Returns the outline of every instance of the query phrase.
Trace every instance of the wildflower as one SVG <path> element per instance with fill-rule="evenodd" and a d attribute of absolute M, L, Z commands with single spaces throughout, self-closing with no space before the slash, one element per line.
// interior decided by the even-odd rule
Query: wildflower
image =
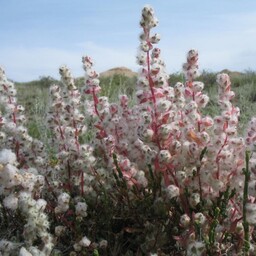
<path fill-rule="evenodd" d="M 145 29 L 150 29 L 154 27 L 158 24 L 158 20 L 154 17 L 154 11 L 152 7 L 148 5 L 144 7 L 142 11 L 142 18 L 140 22 L 140 24 L 141 26 L 147 28 Z"/>
<path fill-rule="evenodd" d="M 142 136 L 140 136 L 143 141 L 147 142 L 152 141 L 152 139 L 154 135 L 154 131 L 151 129 L 148 129 L 144 130 L 144 132 L 140 135 Z"/>
<path fill-rule="evenodd" d="M 159 100 L 157 104 L 157 108 L 159 112 L 164 113 L 170 109 L 172 104 L 171 102 L 167 100 L 161 100 L 163 99 Z"/>
<path fill-rule="evenodd" d="M 149 44 L 145 41 L 141 43 L 140 47 L 142 51 L 147 52 L 151 50 L 152 49 L 152 45 Z"/>
<path fill-rule="evenodd" d="M 64 192 L 65 193 L 60 194 L 58 197 L 58 205 L 55 209 L 55 213 L 57 214 L 61 213 L 66 212 L 69 208 L 70 195 Z"/>
<path fill-rule="evenodd" d="M 195 78 L 199 76 L 197 61 L 198 61 L 198 54 L 197 50 L 193 49 L 192 49 L 188 52 L 187 57 L 187 63 L 183 64 L 183 68 L 185 75 L 186 78 L 188 82 L 192 82 Z"/>
<path fill-rule="evenodd" d="M 191 219 L 190 218 L 187 214 L 183 214 L 180 218 L 180 223 L 181 227 L 185 228 L 189 226 L 190 224 Z"/>
<path fill-rule="evenodd" d="M 204 88 L 204 83 L 203 83 L 199 81 L 196 81 L 192 82 L 191 90 L 192 88 L 193 92 L 198 93 L 196 92 L 201 92 Z"/>
<path fill-rule="evenodd" d="M 220 87 L 221 88 L 225 89 L 230 86 L 231 82 L 230 83 L 230 79 L 228 75 L 229 74 L 222 73 L 217 75 L 217 80 L 216 80 Z"/>
<path fill-rule="evenodd" d="M 6 164 L 8 165 L 5 165 L 0 174 L 0 184 L 2 184 L 7 188 L 11 188 L 15 186 L 20 184 L 22 180 L 18 172 L 19 172 L 17 168 L 14 166 L 10 164 Z"/>
<path fill-rule="evenodd" d="M 147 178 L 145 176 L 145 172 L 141 170 L 140 170 L 136 173 L 135 178 L 137 180 L 138 184 L 142 185 L 142 187 L 146 187 L 148 184 Z"/>
<path fill-rule="evenodd" d="M 16 156 L 11 150 L 7 149 L 2 149 L 0 152 L 0 163 L 4 165 L 9 163 L 10 164 L 14 164 L 16 161 Z"/>
<path fill-rule="evenodd" d="M 204 242 L 200 241 L 195 241 L 191 243 L 188 246 L 186 252 L 187 250 L 187 255 L 192 256 L 199 256 L 203 255 L 203 254 L 205 250 L 205 246 Z"/>
<path fill-rule="evenodd" d="M 88 207 L 86 203 L 84 202 L 78 202 L 76 205 L 75 210 L 76 208 L 76 214 L 77 216 L 86 217 L 87 215 L 87 207 Z"/>
<path fill-rule="evenodd" d="M 169 199 L 171 199 L 179 196 L 180 192 L 180 190 L 177 186 L 173 185 L 169 185 L 166 189 L 167 195 Z"/>
<path fill-rule="evenodd" d="M 75 87 L 74 79 L 71 74 L 71 71 L 65 66 L 61 66 L 59 69 L 60 75 L 61 73 L 62 82 L 67 86 L 68 90 L 76 90 L 76 85 Z"/>
<path fill-rule="evenodd" d="M 208 95 L 202 94 L 197 97 L 196 98 L 196 102 L 200 108 L 205 108 L 209 101 L 209 97 L 207 96 Z"/>
<path fill-rule="evenodd" d="M 0 252 L 1 252 L 5 253 L 2 255 L 11 255 L 13 251 L 14 252 L 16 249 L 17 251 L 17 247 L 20 245 L 17 243 L 16 243 L 3 239 L 1 240 L 0 241 Z"/>
<path fill-rule="evenodd" d="M 89 247 L 91 243 L 91 241 L 85 236 L 79 241 L 79 245 L 81 245 L 83 247 Z"/>
<path fill-rule="evenodd" d="M 137 58 L 137 63 L 142 66 L 145 66 L 146 64 L 147 58 L 145 52 L 139 52 L 137 55 L 136 60 Z M 139 80 L 137 83 L 139 84 Z"/>
<path fill-rule="evenodd" d="M 16 195 L 15 194 L 11 194 L 6 197 L 5 198 L 3 201 L 4 206 L 9 209 L 14 211 L 15 210 L 18 208 L 18 199 Z"/>
<path fill-rule="evenodd" d="M 19 256 L 34 256 L 24 247 L 22 247 L 19 252 Z"/>
<path fill-rule="evenodd" d="M 167 150 L 161 150 L 159 153 L 158 158 L 160 163 L 166 163 L 170 162 L 171 158 L 171 155 L 169 151 Z"/>
<path fill-rule="evenodd" d="M 176 177 L 179 183 L 180 184 L 184 184 L 185 180 L 186 180 L 187 176 L 186 172 L 183 171 L 179 171 L 176 173 Z"/>
<path fill-rule="evenodd" d="M 195 214 L 194 217 L 194 222 L 199 225 L 201 226 L 204 225 L 205 221 L 206 223 L 206 217 L 201 213 L 199 212 Z"/>
<path fill-rule="evenodd" d="M 189 202 L 191 206 L 191 207 L 195 208 L 200 202 L 200 194 L 198 193 L 192 193 L 190 197 L 189 198 Z"/>
<path fill-rule="evenodd" d="M 38 199 L 36 202 L 36 207 L 37 207 L 39 211 L 43 212 L 45 210 L 47 203 L 44 199 Z"/>
<path fill-rule="evenodd" d="M 78 243 L 74 243 L 76 244 L 73 244 L 73 247 L 76 252 L 78 252 L 82 250 L 82 246 Z"/>
<path fill-rule="evenodd" d="M 34 256 L 35 255 L 43 256 L 41 252 L 38 248 L 34 246 L 31 246 L 28 248 L 30 253 Z"/>

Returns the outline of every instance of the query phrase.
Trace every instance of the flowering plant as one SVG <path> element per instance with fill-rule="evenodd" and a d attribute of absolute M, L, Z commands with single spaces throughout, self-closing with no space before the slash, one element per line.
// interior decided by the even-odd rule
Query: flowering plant
<path fill-rule="evenodd" d="M 254 226 L 256 222 L 255 208 L 256 188 L 255 184 L 256 166 L 256 118 L 252 118 L 245 138 L 239 136 L 237 132 L 240 110 L 231 103 L 235 95 L 231 88 L 231 83 L 228 74 L 218 74 L 217 79 L 220 114 L 214 117 L 204 116 L 201 111 L 208 104 L 209 96 L 203 93 L 204 84 L 196 80 L 199 74 L 198 67 L 198 52 L 194 49 L 189 51 L 183 68 L 186 81 L 183 85 L 180 81 L 171 88 L 160 49 L 155 46 L 160 40 L 160 35 L 151 31 L 159 24 L 150 5 L 142 9 L 140 44 L 137 61 L 141 68 L 137 79 L 136 104 L 130 104 L 128 95 L 119 95 L 119 102 L 109 102 L 108 98 L 100 95 L 99 74 L 95 71 L 92 59 L 87 56 L 81 58 L 85 72 L 85 86 L 78 89 L 70 70 L 64 65 L 60 69 L 62 85 L 52 85 L 50 89 L 51 101 L 48 113 L 47 122 L 52 135 L 50 142 L 51 150 L 47 149 L 42 142 L 32 138 L 25 127 L 24 108 L 17 103 L 14 84 L 7 79 L 3 70 L 0 70 L 0 101 L 3 108 L 0 117 L 0 194 L 2 227 L 6 230 L 12 230 L 0 242 L 0 252 L 4 255 L 85 255 L 176 255 L 255 255 Z M 84 138 L 89 131 L 92 137 L 91 144 L 86 144 Z"/>

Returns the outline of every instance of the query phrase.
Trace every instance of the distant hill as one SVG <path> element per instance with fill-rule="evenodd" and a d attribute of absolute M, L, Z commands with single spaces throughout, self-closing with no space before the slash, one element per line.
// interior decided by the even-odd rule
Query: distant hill
<path fill-rule="evenodd" d="M 132 70 L 125 67 L 116 67 L 111 69 L 110 69 L 101 73 L 100 72 L 100 77 L 110 77 L 114 75 L 123 75 L 130 78 L 133 77 L 137 76 L 137 73 L 133 71 Z M 224 69 L 221 71 L 216 73 L 226 73 L 232 77 L 240 77 L 245 75 L 245 73 L 235 71 L 227 70 L 229 69 Z M 209 73 L 211 73 L 210 71 Z"/>
<path fill-rule="evenodd" d="M 245 75 L 245 73 L 235 71 L 231 71 L 227 69 L 225 69 L 219 72 L 220 73 L 225 73 L 232 77 L 239 77 Z"/>
<path fill-rule="evenodd" d="M 221 73 L 226 73 L 230 75 L 231 79 L 243 79 L 247 77 L 247 79 L 253 78 L 254 81 L 256 76 L 256 71 L 249 71 L 241 72 L 233 71 L 226 69 L 224 69 L 219 72 L 214 72 L 204 71 L 202 72 L 202 76 L 199 78 L 201 79 L 205 77 L 209 80 L 212 77 L 211 81 L 203 81 L 212 84 L 216 81 L 216 74 Z M 107 79 L 111 78 L 115 75 L 122 75 L 127 78 L 133 78 L 137 77 L 138 73 L 133 71 L 130 69 L 126 67 L 115 67 L 100 73 L 100 78 Z M 29 85 L 47 87 L 54 83 L 60 84 L 60 80 L 52 78 L 53 77 L 47 76 L 43 76 L 36 80 L 25 82 L 21 82 L 13 81 L 18 85 L 24 85 L 31 86 Z M 177 72 L 175 73 L 171 73 L 170 76 L 170 80 L 172 81 L 172 85 L 178 81 L 182 81 L 183 78 L 184 80 L 183 73 L 181 72 Z M 77 85 L 82 86 L 84 83 L 84 77 L 76 77 L 75 80 Z"/>
<path fill-rule="evenodd" d="M 137 74 L 138 73 L 134 72 L 131 70 L 125 67 L 115 67 L 117 68 L 113 68 L 108 70 L 101 73 L 100 72 L 100 77 L 110 77 L 114 75 L 123 75 L 130 78 L 136 76 Z"/>

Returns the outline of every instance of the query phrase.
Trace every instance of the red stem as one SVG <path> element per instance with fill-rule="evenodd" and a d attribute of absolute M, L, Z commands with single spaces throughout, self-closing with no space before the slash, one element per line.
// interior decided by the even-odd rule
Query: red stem
<path fill-rule="evenodd" d="M 57 196 L 53 190 L 53 189 L 50 184 L 46 176 L 45 175 L 45 180 L 47 185 L 50 189 L 55 199 L 57 200 Z"/>
<path fill-rule="evenodd" d="M 161 147 L 160 142 L 158 136 L 158 129 L 157 120 L 158 116 L 157 114 L 156 99 L 154 91 L 154 83 L 151 76 L 150 71 L 151 73 L 150 62 L 150 58 L 149 51 L 147 51 L 147 75 L 150 89 L 152 97 L 153 103 L 154 114 L 153 115 L 153 120 L 152 127 L 154 132 L 156 136 L 156 142 L 158 146 L 158 147 L 161 151 Z M 146 35 L 147 39 L 147 43 L 150 44 L 149 35 L 150 37 L 150 31 L 144 28 L 144 32 Z"/>
<path fill-rule="evenodd" d="M 190 215 L 190 213 L 188 205 L 186 201 L 186 198 L 183 192 L 183 190 L 181 186 L 180 186 L 178 181 L 175 175 L 172 170 L 169 170 L 169 172 L 171 175 L 173 179 L 174 183 L 180 190 L 180 200 L 182 207 L 184 210 L 186 214 Z"/>
<path fill-rule="evenodd" d="M 117 127 L 115 124 L 115 134 L 117 142 L 118 144 L 119 142 L 119 137 Z"/>
<path fill-rule="evenodd" d="M 217 164 L 217 169 L 218 167 L 217 172 L 217 178 L 219 181 L 220 175 L 220 168 L 219 163 L 220 159 L 219 156 L 224 147 L 227 143 L 228 136 L 226 134 L 225 140 L 223 144 L 217 154 L 216 159 L 217 160 L 215 160 Z"/>
<path fill-rule="evenodd" d="M 19 141 L 15 140 L 15 152 L 17 159 L 18 162 L 20 162 L 20 157 L 19 152 L 20 146 Z"/>
<path fill-rule="evenodd" d="M 94 109 L 96 114 L 99 118 L 102 122 L 102 119 L 99 114 L 97 107 L 98 101 L 98 99 L 95 92 L 95 91 L 94 87 L 92 92 L 94 104 Z"/>
<path fill-rule="evenodd" d="M 75 142 L 77 149 L 79 155 L 80 148 L 80 145 L 78 139 L 78 131 L 76 123 L 74 119 L 73 120 L 73 126 L 75 130 Z"/>
<path fill-rule="evenodd" d="M 197 172 L 199 187 L 200 195 L 201 201 L 203 198 L 202 189 L 202 185 L 200 173 L 200 167 L 197 167 Z"/>

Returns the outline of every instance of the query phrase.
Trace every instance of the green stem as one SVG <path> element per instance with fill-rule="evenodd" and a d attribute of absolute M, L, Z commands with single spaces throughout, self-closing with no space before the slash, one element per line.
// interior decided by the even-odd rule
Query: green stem
<path fill-rule="evenodd" d="M 244 185 L 243 204 L 243 218 L 244 236 L 244 255 L 249 255 L 250 243 L 249 224 L 247 221 L 246 216 L 246 205 L 248 201 L 248 187 L 250 178 L 249 165 L 249 155 L 250 155 L 249 151 L 246 151 L 246 167 L 243 171 L 245 178 Z"/>
<path fill-rule="evenodd" d="M 113 158 L 114 164 L 118 173 L 120 179 L 121 178 L 122 179 L 123 178 L 123 174 L 121 169 L 118 164 L 117 157 L 117 156 L 114 152 L 112 156 L 113 156 Z"/>
<path fill-rule="evenodd" d="M 218 219 L 220 214 L 220 210 L 217 206 L 214 211 L 214 217 L 210 227 L 209 236 L 209 243 L 210 247 L 214 245 L 215 241 L 215 230 L 219 222 Z"/>

